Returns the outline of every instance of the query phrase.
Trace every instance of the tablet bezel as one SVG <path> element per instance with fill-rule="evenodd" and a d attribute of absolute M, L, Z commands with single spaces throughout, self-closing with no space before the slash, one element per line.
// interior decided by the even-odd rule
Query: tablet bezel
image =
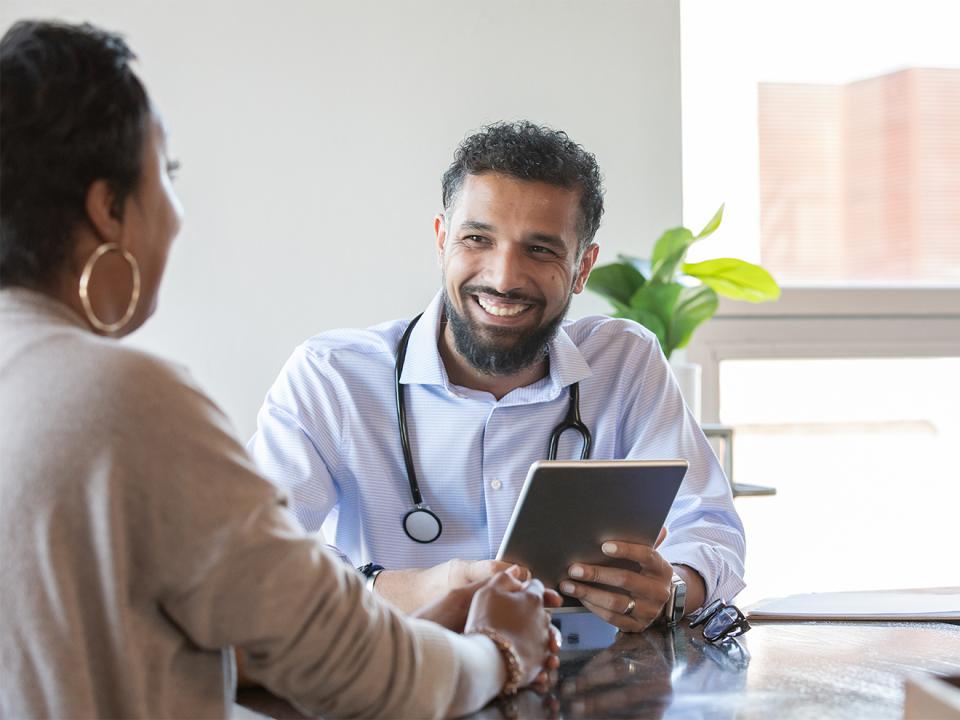
<path fill-rule="evenodd" d="M 611 558 L 603 554 L 600 546 L 604 541 L 615 540 L 653 545 L 673 503 L 688 467 L 686 460 L 585 460 L 581 461 L 539 461 L 531 465 L 501 542 L 497 559 L 527 567 L 549 587 L 556 588 L 561 580 L 567 578 L 566 570 L 573 561 L 617 567 L 637 568 L 634 562 Z M 581 609 L 580 602 L 565 596 L 565 608 Z"/>

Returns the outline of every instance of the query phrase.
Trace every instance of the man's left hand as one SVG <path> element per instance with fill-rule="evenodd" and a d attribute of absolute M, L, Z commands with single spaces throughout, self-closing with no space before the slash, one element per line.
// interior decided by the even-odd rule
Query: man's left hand
<path fill-rule="evenodd" d="M 429 620 L 457 633 L 462 633 L 475 594 L 488 581 L 478 581 L 469 584 L 454 588 L 436 600 L 410 613 L 414 617 Z M 543 602 L 546 608 L 559 607 L 562 603 L 562 599 L 557 592 L 551 589 L 546 589 L 543 594 Z M 512 566 L 507 572 L 513 577 L 519 580 L 527 578 L 529 572 L 523 568 Z M 524 580 L 524 585 L 530 580 Z"/>
<path fill-rule="evenodd" d="M 412 617 L 429 620 L 457 633 L 462 633 L 473 597 L 477 590 L 482 586 L 484 582 L 479 581 L 450 590 L 441 597 L 411 613 Z"/>
<path fill-rule="evenodd" d="M 641 632 L 660 616 L 669 595 L 674 568 L 651 546 L 620 541 L 608 541 L 601 546 L 604 554 L 614 558 L 632 560 L 637 569 L 625 569 L 580 563 L 572 564 L 568 570 L 571 579 L 560 583 L 561 592 L 576 598 L 588 609 L 609 623 L 626 632 Z M 597 584 L 619 589 L 615 591 L 593 586 Z"/>

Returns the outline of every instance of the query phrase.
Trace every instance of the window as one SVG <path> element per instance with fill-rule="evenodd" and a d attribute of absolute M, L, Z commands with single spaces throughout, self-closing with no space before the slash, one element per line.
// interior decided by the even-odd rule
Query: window
<path fill-rule="evenodd" d="M 957 453 L 960 441 L 960 304 L 950 301 L 956 290 L 891 291 L 882 289 L 788 289 L 775 305 L 750 307 L 722 304 L 718 316 L 701 328 L 687 358 L 703 366 L 703 418 L 710 423 L 719 421 L 734 428 L 734 481 L 777 488 L 776 496 L 737 498 L 748 536 L 747 589 L 743 603 L 768 596 L 807 591 L 960 585 L 960 566 L 950 558 L 957 538 L 951 518 L 960 499 Z"/>
<path fill-rule="evenodd" d="M 960 585 L 960 568 L 942 543 L 953 533 L 960 482 L 954 470 L 960 441 L 960 420 L 954 388 L 960 373 L 960 357 L 924 358 L 851 358 L 767 360 L 728 360 L 720 363 L 721 421 L 736 428 L 737 482 L 776 486 L 775 497 L 738 499 L 738 508 L 751 532 L 747 582 L 754 597 L 833 589 L 875 589 L 886 584 L 911 587 Z M 763 538 L 778 538 L 781 542 L 762 542 Z"/>
<path fill-rule="evenodd" d="M 886 3 L 785 0 L 781 2 L 682 0 L 682 71 L 685 225 L 700 227 L 725 200 L 725 231 L 690 252 L 693 261 L 730 254 L 763 263 L 784 285 L 960 285 L 960 48 L 952 34 L 960 24 L 960 6 L 952 0 L 916 0 Z"/>
<path fill-rule="evenodd" d="M 946 0 L 881 3 L 787 2 L 681 0 L 685 225 L 701 226 L 720 202 L 727 202 L 723 228 L 689 253 L 692 261 L 732 255 L 765 265 L 785 288 L 780 301 L 762 306 L 722 301 L 716 317 L 697 330 L 686 358 L 703 366 L 703 421 L 734 427 L 734 481 L 776 487 L 777 496 L 737 498 L 748 536 L 746 603 L 763 596 L 794 592 L 960 584 L 960 569 L 948 554 L 956 539 L 946 509 L 960 501 L 960 477 L 954 468 L 960 418 L 960 268 L 960 47 L 950 36 L 960 23 L 960 5 Z"/>

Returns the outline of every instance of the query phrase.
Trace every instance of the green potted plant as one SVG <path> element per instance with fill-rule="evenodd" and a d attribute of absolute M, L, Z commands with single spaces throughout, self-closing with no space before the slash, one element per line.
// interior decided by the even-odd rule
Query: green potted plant
<path fill-rule="evenodd" d="M 659 237 L 649 261 L 620 255 L 617 262 L 594 268 L 586 286 L 610 301 L 614 308 L 614 316 L 632 319 L 656 334 L 667 358 L 688 344 L 696 328 L 716 313 L 720 294 L 733 299 L 754 302 L 763 302 L 778 299 L 781 290 L 771 275 L 760 266 L 734 258 L 719 258 L 696 263 L 685 263 L 686 253 L 692 244 L 709 236 L 720 226 L 724 209 L 723 204 L 699 234 L 695 235 L 685 227 L 670 228 Z"/>

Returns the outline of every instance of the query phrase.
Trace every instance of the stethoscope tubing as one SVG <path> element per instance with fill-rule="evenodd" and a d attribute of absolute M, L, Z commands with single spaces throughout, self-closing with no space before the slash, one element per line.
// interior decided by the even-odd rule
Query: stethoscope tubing
<path fill-rule="evenodd" d="M 423 501 L 415 471 L 409 439 L 405 408 L 405 399 L 401 381 L 401 377 L 410 335 L 423 313 L 416 316 L 409 324 L 403 335 L 399 344 L 395 366 L 395 386 L 396 404 L 400 437 L 408 481 L 415 507 L 423 505 Z"/>
<path fill-rule="evenodd" d="M 414 507 L 405 514 L 403 522 L 404 532 L 414 541 L 423 544 L 431 543 L 439 537 L 442 531 L 442 523 L 439 517 L 424 503 L 414 465 L 410 443 L 406 416 L 405 397 L 401 380 L 407 348 L 412 331 L 422 316 L 422 313 L 412 319 L 405 330 L 398 345 L 395 367 L 395 388 L 398 425 L 401 444 L 407 476 Z M 581 435 L 582 443 L 580 460 L 589 459 L 592 447 L 592 436 L 588 428 L 582 421 L 579 409 L 579 382 L 572 383 L 569 390 L 570 402 L 566 416 L 552 431 L 549 439 L 547 459 L 556 461 L 561 435 L 568 430 L 573 430 Z M 422 514 L 429 515 L 437 524 L 436 531 L 430 531 L 430 537 L 418 537 L 410 528 L 411 518 Z"/>

